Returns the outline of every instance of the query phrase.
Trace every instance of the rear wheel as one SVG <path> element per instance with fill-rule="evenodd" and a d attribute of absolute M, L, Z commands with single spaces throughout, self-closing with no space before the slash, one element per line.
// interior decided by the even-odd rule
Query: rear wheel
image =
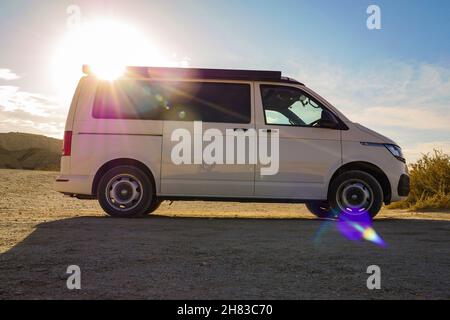
<path fill-rule="evenodd" d="M 381 187 L 377 180 L 371 175 L 365 172 L 357 170 L 352 170 L 343 173 L 333 180 L 330 186 L 328 197 L 331 209 L 336 215 L 342 215 L 357 216 L 367 214 L 374 218 L 382 207 L 383 197 L 383 192 Z"/>
<path fill-rule="evenodd" d="M 100 205 L 107 214 L 114 217 L 127 218 L 139 217 L 149 212 L 149 210 L 154 202 L 154 193 L 153 186 L 149 177 L 140 169 L 136 167 L 128 165 L 121 165 L 113 168 L 107 171 L 101 178 L 97 192 L 97 197 Z"/>

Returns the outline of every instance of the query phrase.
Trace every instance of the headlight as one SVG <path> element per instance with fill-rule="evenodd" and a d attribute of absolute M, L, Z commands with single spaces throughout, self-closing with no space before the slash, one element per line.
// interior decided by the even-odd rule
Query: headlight
<path fill-rule="evenodd" d="M 401 149 L 399 146 L 392 144 L 387 144 L 368 142 L 361 142 L 361 144 L 367 146 L 371 146 L 386 147 L 394 157 L 403 162 L 406 163 L 406 161 L 404 157 Z"/>
<path fill-rule="evenodd" d="M 384 144 L 384 145 L 391 153 L 391 154 L 399 160 L 403 162 L 406 162 L 401 149 L 399 146 L 391 144 Z"/>

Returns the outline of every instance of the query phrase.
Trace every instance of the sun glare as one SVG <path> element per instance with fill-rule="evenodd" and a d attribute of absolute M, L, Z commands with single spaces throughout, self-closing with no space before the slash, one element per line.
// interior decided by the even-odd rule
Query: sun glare
<path fill-rule="evenodd" d="M 87 23 L 74 30 L 69 31 L 59 44 L 52 61 L 53 65 L 55 83 L 58 87 L 63 100 L 69 99 L 73 93 L 74 87 L 82 74 L 81 70 L 82 64 L 88 64 L 95 75 L 103 79 L 113 80 L 119 77 L 124 72 L 126 65 L 140 66 L 165 66 L 170 65 L 170 61 L 164 59 L 152 43 L 148 36 L 142 34 L 131 25 L 109 19 L 105 19 L 92 23 Z"/>

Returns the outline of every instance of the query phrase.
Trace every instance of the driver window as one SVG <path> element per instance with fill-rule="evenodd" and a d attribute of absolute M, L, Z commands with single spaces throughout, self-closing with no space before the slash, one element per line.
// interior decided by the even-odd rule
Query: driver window
<path fill-rule="evenodd" d="M 265 85 L 261 85 L 261 92 L 264 111 L 266 124 L 301 126 L 318 126 L 322 116 L 323 109 L 320 104 L 297 88 L 287 86 Z"/>
<path fill-rule="evenodd" d="M 281 113 L 277 111 L 268 109 L 270 110 L 265 110 L 265 115 L 267 123 L 274 124 L 285 125 L 289 125 L 290 123 L 288 118 Z"/>

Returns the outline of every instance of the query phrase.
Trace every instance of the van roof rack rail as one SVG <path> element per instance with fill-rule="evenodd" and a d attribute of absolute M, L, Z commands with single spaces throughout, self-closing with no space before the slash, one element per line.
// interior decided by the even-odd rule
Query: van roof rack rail
<path fill-rule="evenodd" d="M 203 79 L 237 80 L 264 81 L 283 82 L 301 84 L 303 84 L 294 79 L 282 76 L 282 71 L 248 70 L 224 69 L 191 68 L 163 67 L 151 67 L 129 66 L 126 69 L 124 76 L 129 77 L 167 78 L 180 78 Z M 83 65 L 83 72 L 87 75 L 92 74 L 91 68 L 87 65 Z"/>

